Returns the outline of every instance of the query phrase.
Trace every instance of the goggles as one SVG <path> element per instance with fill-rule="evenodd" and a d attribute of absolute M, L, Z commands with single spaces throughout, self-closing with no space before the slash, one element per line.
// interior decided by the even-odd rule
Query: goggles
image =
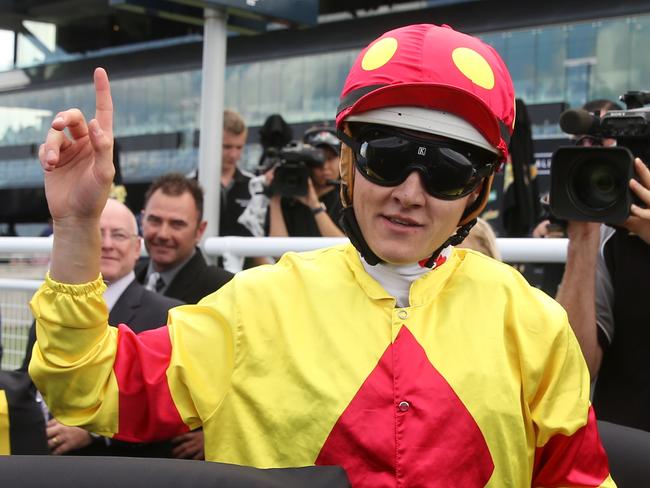
<path fill-rule="evenodd" d="M 496 168 L 497 156 L 490 152 L 472 145 L 448 139 L 421 138 L 389 127 L 373 125 L 365 128 L 355 140 L 340 130 L 337 136 L 353 150 L 356 168 L 367 180 L 378 185 L 390 187 L 399 185 L 415 170 L 421 174 L 425 190 L 433 197 L 444 200 L 456 200 L 469 194 L 477 188 L 484 177 L 488 176 Z"/>

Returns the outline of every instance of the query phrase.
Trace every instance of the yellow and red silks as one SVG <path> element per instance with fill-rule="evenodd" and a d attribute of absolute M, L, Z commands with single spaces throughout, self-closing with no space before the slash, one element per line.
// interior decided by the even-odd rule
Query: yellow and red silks
<path fill-rule="evenodd" d="M 394 487 L 613 486 L 588 399 L 589 376 L 563 309 L 510 268 L 471 251 L 455 250 L 448 261 L 412 284 L 409 308 L 395 308 L 395 300 L 366 273 L 351 245 L 302 254 L 287 254 L 279 264 L 241 272 L 227 285 L 197 304 L 171 310 L 168 327 L 136 335 L 127 327 L 107 328 L 101 281 L 75 287 L 48 281 L 31 302 L 38 324 L 38 343 L 29 369 L 59 420 L 129 441 L 165 438 L 203 425 L 207 460 L 264 467 L 283 467 L 322 464 L 342 464 L 354 487 Z"/>

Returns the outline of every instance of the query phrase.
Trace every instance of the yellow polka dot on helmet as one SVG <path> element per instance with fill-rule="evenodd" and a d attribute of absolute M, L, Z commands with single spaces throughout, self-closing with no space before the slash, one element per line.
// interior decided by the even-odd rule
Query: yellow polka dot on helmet
<path fill-rule="evenodd" d="M 380 68 L 388 62 L 392 58 L 396 51 L 398 46 L 398 41 L 393 37 L 384 37 L 370 47 L 365 53 L 361 61 L 361 66 L 363 70 L 368 71 Z"/>
<path fill-rule="evenodd" d="M 464 47 L 460 47 L 453 50 L 452 54 L 452 58 L 458 70 L 462 73 L 474 83 L 483 88 L 490 90 L 494 87 L 495 80 L 494 73 L 490 65 L 481 54 L 472 49 Z"/>

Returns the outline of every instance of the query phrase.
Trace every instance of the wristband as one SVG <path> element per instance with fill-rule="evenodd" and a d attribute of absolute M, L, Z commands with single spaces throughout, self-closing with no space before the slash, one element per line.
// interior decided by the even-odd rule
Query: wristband
<path fill-rule="evenodd" d="M 312 208 L 310 209 L 313 216 L 317 215 L 322 212 L 326 211 L 326 206 L 322 201 L 319 206 L 314 208 Z"/>

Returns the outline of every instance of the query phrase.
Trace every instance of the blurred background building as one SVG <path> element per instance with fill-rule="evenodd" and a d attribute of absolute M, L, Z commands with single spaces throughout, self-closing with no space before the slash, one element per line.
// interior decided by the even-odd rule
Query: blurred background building
<path fill-rule="evenodd" d="M 446 23 L 457 29 L 476 34 L 495 47 L 510 69 L 518 96 L 527 104 L 533 127 L 537 168 L 543 192 L 552 149 L 565 139 L 556 122 L 561 111 L 594 98 L 616 98 L 625 91 L 650 88 L 650 3 L 646 1 L 567 0 L 559 1 L 433 0 L 419 1 L 353 0 L 314 0 L 318 15 L 314 26 L 298 28 L 271 22 L 243 21 L 231 24 L 227 47 L 225 106 L 242 113 L 251 130 L 244 157 L 249 170 L 254 170 L 261 152 L 258 131 L 268 114 L 279 113 L 293 126 L 295 135 L 312 124 L 333 119 L 344 78 L 359 49 L 384 30 L 410 23 Z M 106 66 L 111 77 L 115 108 L 115 133 L 120 149 L 121 174 L 128 191 L 127 204 L 139 211 L 143 190 L 152 179 L 171 170 L 189 172 L 197 168 L 200 112 L 202 45 L 202 10 L 187 2 L 171 0 L 0 0 L 0 219 L 0 233 L 17 231 L 21 235 L 35 235 L 47 219 L 37 150 L 56 111 L 79 104 L 87 115 L 95 112 L 91 75 L 94 66 Z M 231 1 L 255 7 L 265 0 Z"/>

